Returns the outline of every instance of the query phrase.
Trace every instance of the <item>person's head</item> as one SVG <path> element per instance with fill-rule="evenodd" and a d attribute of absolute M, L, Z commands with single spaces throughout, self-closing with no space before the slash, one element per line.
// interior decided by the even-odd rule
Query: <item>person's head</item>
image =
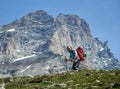
<path fill-rule="evenodd" d="M 72 49 L 72 47 L 71 46 L 67 46 L 67 48 L 66 48 L 69 53 Z"/>

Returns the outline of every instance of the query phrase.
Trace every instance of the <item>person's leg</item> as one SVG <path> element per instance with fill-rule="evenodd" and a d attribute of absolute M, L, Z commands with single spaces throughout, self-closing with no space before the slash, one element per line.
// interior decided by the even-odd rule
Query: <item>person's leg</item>
<path fill-rule="evenodd" d="M 73 70 L 77 70 L 76 66 L 76 62 L 74 62 L 72 68 Z"/>
<path fill-rule="evenodd" d="M 80 60 L 78 59 L 76 63 L 76 68 L 79 69 Z"/>

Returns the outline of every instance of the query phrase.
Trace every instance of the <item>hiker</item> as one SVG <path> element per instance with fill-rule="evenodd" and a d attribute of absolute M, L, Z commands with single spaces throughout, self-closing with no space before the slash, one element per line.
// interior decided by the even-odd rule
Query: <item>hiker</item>
<path fill-rule="evenodd" d="M 67 50 L 70 54 L 70 58 L 69 59 L 65 58 L 65 61 L 69 61 L 73 62 L 72 69 L 75 70 L 79 69 L 80 60 L 78 56 L 77 57 L 77 52 L 74 50 L 73 50 L 71 46 L 67 46 L 66 50 L 67 48 Z"/>

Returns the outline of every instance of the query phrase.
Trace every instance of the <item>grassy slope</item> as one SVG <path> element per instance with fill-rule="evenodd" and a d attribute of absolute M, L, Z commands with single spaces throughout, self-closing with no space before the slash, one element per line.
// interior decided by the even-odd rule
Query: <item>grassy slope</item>
<path fill-rule="evenodd" d="M 50 75 L 38 76 L 33 77 L 35 78 L 25 77 L 18 77 L 12 78 L 14 79 L 10 81 L 10 79 L 9 78 L 3 79 L 1 80 L 6 84 L 5 89 L 112 89 L 110 88 L 115 89 L 120 89 L 120 70 L 112 70 L 108 71 L 100 70 L 99 71 L 93 70 L 89 70 L 83 69 L 83 70 L 76 72 L 78 71 L 63 73 L 59 73 Z"/>

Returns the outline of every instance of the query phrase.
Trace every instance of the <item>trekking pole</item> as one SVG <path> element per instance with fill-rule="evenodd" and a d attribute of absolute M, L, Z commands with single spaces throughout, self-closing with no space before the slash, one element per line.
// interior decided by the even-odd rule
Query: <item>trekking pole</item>
<path fill-rule="evenodd" d="M 66 48 L 67 47 L 63 46 L 63 55 L 65 58 L 66 59 L 65 52 L 66 52 Z M 67 70 L 68 72 L 67 61 L 67 60 L 63 60 L 65 61 L 66 72 Z"/>
<path fill-rule="evenodd" d="M 67 60 L 66 60 L 65 61 L 66 67 L 66 71 L 68 71 L 67 66 Z M 65 60 L 66 58 L 66 57 L 65 55 Z"/>

